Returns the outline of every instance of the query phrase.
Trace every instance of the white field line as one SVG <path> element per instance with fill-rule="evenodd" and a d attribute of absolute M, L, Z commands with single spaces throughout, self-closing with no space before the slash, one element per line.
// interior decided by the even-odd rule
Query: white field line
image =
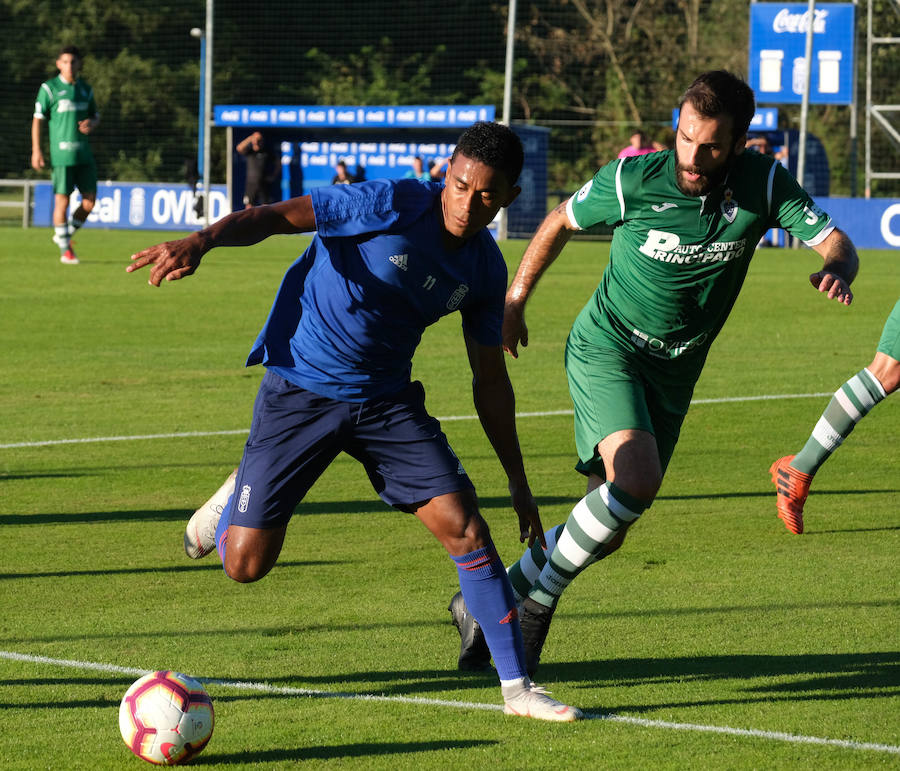
<path fill-rule="evenodd" d="M 186 438 L 234 435 L 247 435 L 248 428 L 214 431 L 202 431 L 96 437 L 61 439 L 0 444 L 0 449 L 32 448 L 59 445 L 146 440 Z M 696 399 L 692 400 L 692 405 L 812 398 L 832 396 L 832 392 L 825 393 L 795 394 L 783 394 Z M 517 413 L 517 419 L 537 417 L 573 415 L 573 409 L 561 410 Z M 476 420 L 478 415 L 457 415 L 438 417 L 441 422 Z"/>
<path fill-rule="evenodd" d="M 733 727 L 654 720 L 607 713 L 586 713 L 585 717 L 590 720 L 603 720 L 666 730 L 713 733 L 800 744 L 812 744 L 859 751 L 867 751 L 900 754 L 900 746 L 854 741 Z M 498 711 L 502 709 L 501 705 L 484 703 L 413 697 L 323 691 L 270 685 L 266 683 L 233 681 L 199 677 L 203 683 L 222 687 L 262 693 L 313 698 L 328 698 L 377 702 L 385 702 L 488 711 Z M 4 651 L 0 651 L 0 658 L 20 662 L 130 675 L 137 677 L 147 674 L 150 670 L 94 662 L 60 659 Z"/>

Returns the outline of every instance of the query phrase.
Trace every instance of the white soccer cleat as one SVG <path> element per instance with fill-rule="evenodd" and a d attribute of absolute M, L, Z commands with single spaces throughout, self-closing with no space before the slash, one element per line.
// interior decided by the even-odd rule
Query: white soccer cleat
<path fill-rule="evenodd" d="M 193 559 L 199 559 L 211 553 L 215 548 L 215 534 L 220 519 L 229 498 L 234 493 L 237 468 L 229 476 L 223 484 L 203 506 L 196 510 L 188 522 L 184 535 L 184 549 L 187 556 Z"/>
<path fill-rule="evenodd" d="M 536 685 L 527 678 L 523 678 L 520 684 L 502 687 L 505 704 L 504 709 L 505 714 L 514 715 L 555 722 L 572 722 L 583 718 L 583 713 L 577 708 L 566 705 L 550 697 L 544 689 Z"/>

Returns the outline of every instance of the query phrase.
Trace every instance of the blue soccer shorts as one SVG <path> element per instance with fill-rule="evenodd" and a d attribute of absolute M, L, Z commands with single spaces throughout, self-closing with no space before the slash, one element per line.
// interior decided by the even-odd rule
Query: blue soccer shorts
<path fill-rule="evenodd" d="M 339 401 L 312 393 L 293 384 L 269 370 L 263 378 L 254 405 L 253 420 L 236 480 L 230 524 L 262 529 L 286 525 L 297 505 L 340 452 L 345 452 L 362 463 L 377 494 L 389 505 L 411 512 L 414 505 L 444 494 L 474 488 L 437 421 L 426 412 L 423 387 L 417 380 L 392 397 L 359 403 Z"/>

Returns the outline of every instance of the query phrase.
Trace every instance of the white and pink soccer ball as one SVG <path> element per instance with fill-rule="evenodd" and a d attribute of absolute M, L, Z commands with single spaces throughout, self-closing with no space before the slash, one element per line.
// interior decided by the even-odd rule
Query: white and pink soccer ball
<path fill-rule="evenodd" d="M 156 671 L 140 678 L 128 689 L 121 702 L 119 713 L 119 726 L 124 742 L 134 754 L 151 763 L 161 765 L 173 765 L 185 762 L 196 755 L 205 747 L 212 735 L 214 724 L 214 712 L 211 699 L 201 683 L 183 674 L 172 671 Z"/>

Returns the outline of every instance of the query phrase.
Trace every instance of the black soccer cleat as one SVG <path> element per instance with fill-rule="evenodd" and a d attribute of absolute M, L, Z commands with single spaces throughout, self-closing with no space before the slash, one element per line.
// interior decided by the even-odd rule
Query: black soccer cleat
<path fill-rule="evenodd" d="M 534 678 L 540 659 L 541 654 L 551 623 L 555 608 L 543 605 L 530 598 L 526 598 L 519 608 L 519 619 L 523 640 L 526 667 L 529 677 Z"/>
<path fill-rule="evenodd" d="M 457 629 L 460 635 L 460 651 L 458 661 L 458 670 L 481 671 L 490 669 L 491 655 L 482 630 L 475 618 L 469 613 L 461 592 L 457 592 L 451 600 L 448 609 L 451 614 L 453 624 Z"/>

